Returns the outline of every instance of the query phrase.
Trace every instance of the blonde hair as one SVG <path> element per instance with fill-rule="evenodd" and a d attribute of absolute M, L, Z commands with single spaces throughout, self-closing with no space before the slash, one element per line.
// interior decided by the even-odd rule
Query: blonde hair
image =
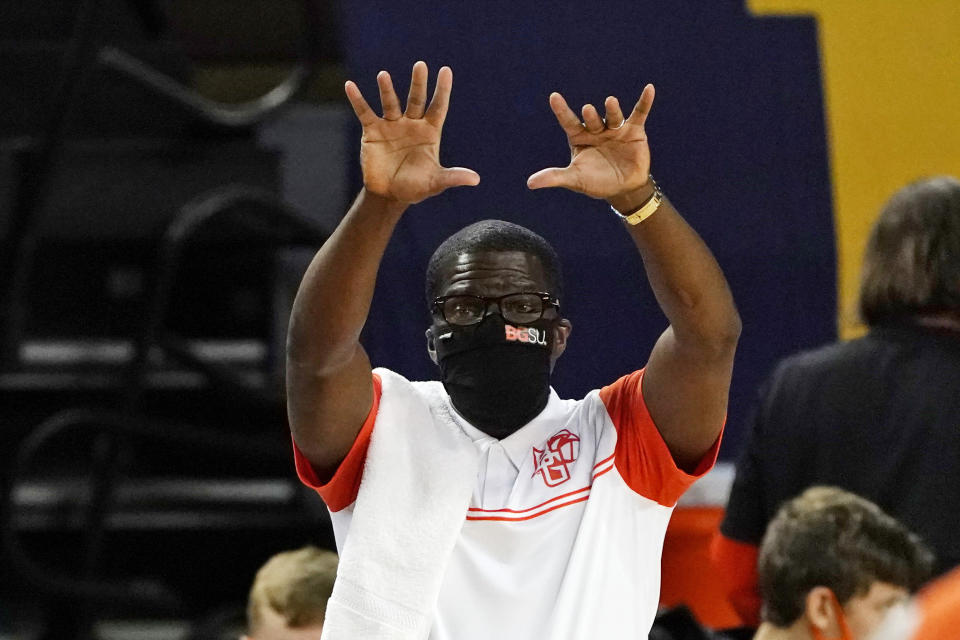
<path fill-rule="evenodd" d="M 283 617 L 289 627 L 294 628 L 323 623 L 328 599 L 331 595 L 336 576 L 338 557 L 334 552 L 321 550 L 313 546 L 307 546 L 296 550 L 283 552 L 273 556 L 258 570 L 249 594 L 247 612 L 249 630 L 254 634 L 262 623 L 264 607 L 268 608 Z"/>

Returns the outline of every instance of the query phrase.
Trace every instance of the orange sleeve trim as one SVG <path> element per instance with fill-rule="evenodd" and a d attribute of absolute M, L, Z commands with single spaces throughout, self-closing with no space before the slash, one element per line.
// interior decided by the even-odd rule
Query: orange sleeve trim
<path fill-rule="evenodd" d="M 760 625 L 761 598 L 757 588 L 757 562 L 759 550 L 756 545 L 731 539 L 716 531 L 713 536 L 710 546 L 710 559 L 714 570 L 714 574 L 733 609 L 735 610 L 744 625 L 755 627 Z"/>
<path fill-rule="evenodd" d="M 294 441 L 293 445 L 295 465 L 298 476 L 305 485 L 315 490 L 322 498 L 330 511 L 337 512 L 351 505 L 356 500 L 371 436 L 378 411 L 382 392 L 382 380 L 377 374 L 373 374 L 374 397 L 370 411 L 348 454 L 340 464 L 332 478 L 326 483 L 321 482 L 314 468 L 298 448 Z"/>
<path fill-rule="evenodd" d="M 722 437 L 722 429 L 715 442 L 705 454 L 692 473 L 688 473 L 677 467 L 673 457 L 651 417 L 641 391 L 643 369 L 622 377 L 612 384 L 601 389 L 599 393 L 617 432 L 615 455 L 616 467 L 626 483 L 635 492 L 664 506 L 673 507 L 684 492 L 697 480 L 713 467 L 717 458 Z"/>

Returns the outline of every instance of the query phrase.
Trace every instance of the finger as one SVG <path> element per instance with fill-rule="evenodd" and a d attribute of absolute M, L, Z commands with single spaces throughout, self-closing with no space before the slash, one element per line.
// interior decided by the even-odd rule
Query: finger
<path fill-rule="evenodd" d="M 362 126 L 367 126 L 377 121 L 378 117 L 365 100 L 356 84 L 350 80 L 345 83 L 345 92 L 352 107 Z"/>
<path fill-rule="evenodd" d="M 453 76 L 452 71 L 449 67 L 445 66 L 438 71 L 437 81 L 435 91 L 430 104 L 426 111 L 424 118 L 436 126 L 442 126 L 446 117 L 449 104 L 449 99 L 452 87 Z"/>
<path fill-rule="evenodd" d="M 387 71 L 381 71 L 377 76 L 377 80 L 379 88 L 381 104 L 383 109 L 383 118 L 387 120 L 398 120 L 402 115 L 399 100 L 394 90 L 391 78 Z"/>
<path fill-rule="evenodd" d="M 587 104 L 582 107 L 582 114 L 586 130 L 592 133 L 599 133 L 603 131 L 604 127 L 604 123 L 595 107 L 591 104 Z"/>
<path fill-rule="evenodd" d="M 633 109 L 632 113 L 626 121 L 627 124 L 643 126 L 645 122 L 652 106 L 655 94 L 655 90 L 653 84 L 647 84 L 644 88 L 642 93 Z"/>
<path fill-rule="evenodd" d="M 570 167 L 559 168 L 558 166 L 541 170 L 533 174 L 528 178 L 527 183 L 528 188 L 533 189 L 560 187 L 573 188 L 577 185 L 576 174 Z"/>
<path fill-rule="evenodd" d="M 624 117 L 619 102 L 616 97 L 610 96 L 606 98 L 604 105 L 605 107 L 605 121 L 607 129 L 617 129 L 624 123 Z"/>
<path fill-rule="evenodd" d="M 419 118 L 423 117 L 426 105 L 427 91 L 428 71 L 426 63 L 422 61 L 417 61 L 413 67 L 411 81 L 406 108 L 404 115 L 410 118 Z"/>
<path fill-rule="evenodd" d="M 561 127 L 568 136 L 572 136 L 583 132 L 583 126 L 580 120 L 568 105 L 560 93 L 554 92 L 549 96 L 549 104 Z"/>
<path fill-rule="evenodd" d="M 475 171 L 461 167 L 455 167 L 451 168 L 445 168 L 436 176 L 434 184 L 437 189 L 441 191 L 451 187 L 466 186 L 475 186 L 479 184 L 480 180 L 480 176 Z"/>

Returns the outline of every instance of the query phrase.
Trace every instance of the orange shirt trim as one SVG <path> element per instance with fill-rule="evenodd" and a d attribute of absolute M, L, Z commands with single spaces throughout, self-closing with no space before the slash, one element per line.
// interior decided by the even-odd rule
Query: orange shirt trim
<path fill-rule="evenodd" d="M 296 470 L 301 482 L 318 492 L 331 512 L 339 511 L 351 505 L 356 499 L 362 476 L 364 464 L 379 406 L 382 393 L 382 380 L 377 374 L 373 374 L 374 399 L 371 408 L 349 452 L 336 471 L 333 477 L 326 483 L 321 482 L 316 471 L 294 442 L 293 447 Z"/>

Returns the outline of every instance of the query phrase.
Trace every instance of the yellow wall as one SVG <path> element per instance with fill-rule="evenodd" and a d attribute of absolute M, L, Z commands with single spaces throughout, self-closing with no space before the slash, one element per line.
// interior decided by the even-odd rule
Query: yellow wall
<path fill-rule="evenodd" d="M 917 177 L 946 173 L 960 176 L 960 0 L 747 0 L 747 7 L 756 15 L 813 15 L 818 22 L 828 141 L 830 155 L 838 262 L 838 326 L 841 337 L 850 338 L 860 333 L 855 314 L 861 259 L 869 228 L 885 200 L 899 187 Z"/>

